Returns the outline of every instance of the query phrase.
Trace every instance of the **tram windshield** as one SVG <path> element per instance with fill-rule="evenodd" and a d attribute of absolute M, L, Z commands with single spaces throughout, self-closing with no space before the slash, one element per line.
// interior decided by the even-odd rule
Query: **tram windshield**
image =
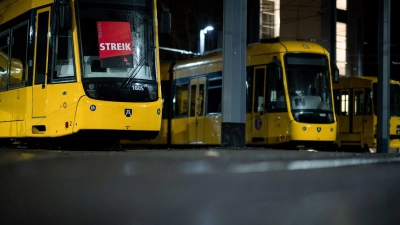
<path fill-rule="evenodd" d="M 291 109 L 294 119 L 299 122 L 316 123 L 334 123 L 333 111 L 333 107 L 331 95 L 329 70 L 327 56 L 316 54 L 287 54 L 285 57 L 287 81 Z"/>
<path fill-rule="evenodd" d="M 130 1 L 126 0 L 119 1 L 105 0 L 79 0 L 77 4 L 78 24 L 80 32 L 82 65 L 83 78 L 125 78 L 129 80 L 135 79 L 150 80 L 156 80 L 155 61 L 155 44 L 154 29 L 152 16 L 153 5 L 152 1 L 142 0 L 134 0 Z"/>

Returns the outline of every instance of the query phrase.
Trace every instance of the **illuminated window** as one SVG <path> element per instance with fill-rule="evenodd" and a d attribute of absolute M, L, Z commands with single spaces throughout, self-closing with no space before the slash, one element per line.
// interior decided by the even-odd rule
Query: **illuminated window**
<path fill-rule="evenodd" d="M 337 33 L 336 42 L 337 40 L 336 50 L 337 66 L 339 70 L 340 75 L 346 75 L 346 55 L 347 45 L 346 47 L 347 39 L 347 24 L 338 22 L 337 25 Z"/>
<path fill-rule="evenodd" d="M 349 107 L 349 96 L 348 92 L 342 92 L 341 95 L 341 115 L 348 115 Z"/>
<path fill-rule="evenodd" d="M 343 10 L 347 10 L 347 0 L 337 0 L 337 9 Z"/>
<path fill-rule="evenodd" d="M 339 70 L 340 75 L 346 75 L 346 57 L 347 45 L 346 47 L 347 39 L 347 25 L 346 23 L 338 22 L 336 26 L 337 31 L 336 36 L 337 43 L 336 44 L 336 50 L 337 66 Z M 336 6 L 338 10 L 342 10 L 346 11 L 347 9 L 347 0 L 337 0 L 336 2 Z"/>
<path fill-rule="evenodd" d="M 260 0 L 260 37 L 261 39 L 265 39 L 277 37 L 279 36 L 279 28 L 280 20 L 279 11 L 278 7 L 280 3 L 280 0 Z"/>

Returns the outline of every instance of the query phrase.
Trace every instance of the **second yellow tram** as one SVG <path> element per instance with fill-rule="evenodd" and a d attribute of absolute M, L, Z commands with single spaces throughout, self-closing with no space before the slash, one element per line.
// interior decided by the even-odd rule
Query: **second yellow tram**
<path fill-rule="evenodd" d="M 286 41 L 287 42 L 256 44 L 247 46 L 246 65 L 246 110 L 246 131 L 245 138 L 247 146 L 274 146 L 280 148 L 323 148 L 328 147 L 336 140 L 336 122 L 333 108 L 332 77 L 329 55 L 326 49 L 314 42 Z M 221 145 L 221 104 L 223 104 L 222 87 L 222 53 L 215 53 L 209 55 L 171 63 L 163 63 L 161 67 L 163 99 L 163 120 L 160 134 L 155 140 L 136 142 L 122 140 L 122 144 L 152 144 L 175 145 Z"/>

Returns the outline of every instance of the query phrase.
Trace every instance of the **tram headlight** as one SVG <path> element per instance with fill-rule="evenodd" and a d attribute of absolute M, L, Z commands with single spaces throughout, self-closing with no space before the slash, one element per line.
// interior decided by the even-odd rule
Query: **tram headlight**
<path fill-rule="evenodd" d="M 86 86 L 85 89 L 88 96 L 88 97 L 95 98 L 97 95 L 97 87 L 96 89 L 97 85 L 94 83 L 88 83 L 84 86 Z"/>
<path fill-rule="evenodd" d="M 158 93 L 157 85 L 153 84 L 147 84 L 146 86 L 147 88 L 150 100 L 154 101 L 157 100 L 157 91 Z"/>

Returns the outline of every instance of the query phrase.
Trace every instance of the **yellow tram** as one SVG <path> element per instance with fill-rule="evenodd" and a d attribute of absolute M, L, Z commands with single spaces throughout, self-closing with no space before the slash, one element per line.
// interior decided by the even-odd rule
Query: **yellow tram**
<path fill-rule="evenodd" d="M 22 140 L 28 144 L 47 143 L 60 145 L 74 143 L 103 146 L 121 138 L 126 138 L 139 140 L 155 138 L 159 132 L 161 124 L 161 112 L 162 106 L 156 16 L 156 0 L 133 0 L 129 1 L 115 0 L 2 0 L 0 4 L 0 138 L 6 143 L 10 140 Z"/>
<path fill-rule="evenodd" d="M 247 46 L 246 67 L 246 145 L 275 146 L 285 148 L 321 148 L 328 147 L 336 140 L 336 123 L 333 105 L 332 76 L 329 54 L 323 47 L 313 42 L 290 41 L 275 43 L 260 43 Z M 160 135 L 154 140 L 137 142 L 125 140 L 121 144 L 153 144 L 186 145 L 194 144 L 201 145 L 221 145 L 221 104 L 223 104 L 222 87 L 222 53 L 214 53 L 204 56 L 172 63 L 162 63 L 161 69 L 163 93 L 163 120 Z"/>
<path fill-rule="evenodd" d="M 377 89 L 378 81 L 377 77 L 371 77 L 360 76 L 356 77 L 348 77 L 340 78 L 338 83 L 333 84 L 335 99 L 335 107 L 336 117 L 338 121 L 338 130 L 337 139 L 335 143 L 338 147 L 358 147 L 367 151 L 376 151 L 377 143 L 377 94 Z M 390 145 L 391 151 L 397 151 L 396 149 L 400 148 L 400 89 L 399 82 L 394 80 L 390 80 Z"/>

